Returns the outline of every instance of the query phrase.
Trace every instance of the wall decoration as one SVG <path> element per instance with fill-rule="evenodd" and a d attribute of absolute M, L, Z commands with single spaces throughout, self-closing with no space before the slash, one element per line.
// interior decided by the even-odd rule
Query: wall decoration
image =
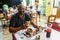
<path fill-rule="evenodd" d="M 53 7 L 57 8 L 60 7 L 60 0 L 54 0 L 54 2 Z"/>

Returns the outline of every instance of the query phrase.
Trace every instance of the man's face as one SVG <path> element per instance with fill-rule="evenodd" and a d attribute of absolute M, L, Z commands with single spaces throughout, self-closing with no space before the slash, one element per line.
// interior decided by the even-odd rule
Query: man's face
<path fill-rule="evenodd" d="M 24 14 L 25 8 L 26 7 L 22 6 L 18 8 L 20 9 L 18 10 L 20 14 Z"/>

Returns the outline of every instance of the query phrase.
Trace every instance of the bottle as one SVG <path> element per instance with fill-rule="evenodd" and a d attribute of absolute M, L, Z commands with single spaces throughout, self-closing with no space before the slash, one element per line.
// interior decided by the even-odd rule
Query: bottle
<path fill-rule="evenodd" d="M 51 33 L 51 29 L 49 28 L 45 31 L 47 32 L 46 37 L 49 38 L 50 38 Z"/>

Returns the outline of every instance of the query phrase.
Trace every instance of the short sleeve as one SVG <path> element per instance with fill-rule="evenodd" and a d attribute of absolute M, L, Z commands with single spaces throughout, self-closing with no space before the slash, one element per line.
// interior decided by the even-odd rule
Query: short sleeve
<path fill-rule="evenodd" d="M 13 16 L 10 21 L 9 27 L 14 27 L 15 25 L 15 18 Z"/>
<path fill-rule="evenodd" d="M 31 19 L 30 14 L 29 16 L 27 13 L 25 17 L 26 21 L 30 21 Z"/>

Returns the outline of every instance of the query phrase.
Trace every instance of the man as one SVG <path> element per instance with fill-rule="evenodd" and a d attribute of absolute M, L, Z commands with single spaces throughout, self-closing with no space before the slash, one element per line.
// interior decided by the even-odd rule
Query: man
<path fill-rule="evenodd" d="M 6 16 L 8 13 L 8 9 L 9 11 L 8 6 L 9 5 L 5 4 L 3 6 L 3 14 L 4 12 Z"/>
<path fill-rule="evenodd" d="M 31 20 L 31 18 L 28 14 L 24 13 L 25 9 L 24 5 L 20 4 L 18 8 L 18 13 L 17 13 L 14 15 L 12 17 L 10 21 L 9 31 L 12 33 L 15 33 L 19 31 L 27 28 L 28 27 L 25 23 L 27 20 L 29 22 L 30 20 L 30 22 L 34 27 L 38 28 L 38 26 L 34 24 Z"/>

